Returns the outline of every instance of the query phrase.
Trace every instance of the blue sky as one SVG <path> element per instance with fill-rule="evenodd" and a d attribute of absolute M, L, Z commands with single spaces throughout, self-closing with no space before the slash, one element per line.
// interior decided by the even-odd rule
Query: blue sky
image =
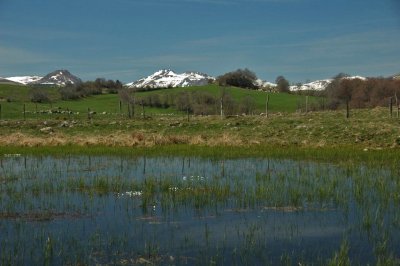
<path fill-rule="evenodd" d="M 56 69 L 67 69 L 84 80 L 90 80 L 101 77 L 129 82 L 150 74 L 162 68 L 169 68 L 179 72 L 191 70 L 203 72 L 216 76 L 235 69 L 247 67 L 263 79 L 273 81 L 279 75 L 283 75 L 292 83 L 332 77 L 340 72 L 356 75 L 371 76 L 386 76 L 400 72 L 400 0 L 333 0 L 329 1 L 315 0 L 76 0 L 0 0 L 0 77 L 19 75 L 44 75 Z"/>

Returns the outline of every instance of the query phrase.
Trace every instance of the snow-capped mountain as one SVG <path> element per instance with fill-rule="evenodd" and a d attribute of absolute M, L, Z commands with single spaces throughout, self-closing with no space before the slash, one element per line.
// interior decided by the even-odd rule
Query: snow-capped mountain
<path fill-rule="evenodd" d="M 208 84 L 209 80 L 213 80 L 216 79 L 204 73 L 196 72 L 186 72 L 178 74 L 171 70 L 160 70 L 149 76 L 130 83 L 127 83 L 126 86 L 132 88 L 157 88 L 180 87 L 199 86 Z"/>
<path fill-rule="evenodd" d="M 81 80 L 77 77 L 73 75 L 67 70 L 57 70 L 48 74 L 39 80 L 35 82 L 32 83 L 36 84 L 47 85 L 51 85 L 64 86 L 68 84 L 76 84 L 81 83 Z"/>
<path fill-rule="evenodd" d="M 13 82 L 19 83 L 25 85 L 37 82 L 38 81 L 43 78 L 39 76 L 16 76 L 14 77 L 8 77 L 4 79 L 6 79 Z"/>
<path fill-rule="evenodd" d="M 330 84 L 333 82 L 333 79 L 326 79 L 322 80 L 318 80 L 300 85 L 301 86 L 296 85 L 290 86 L 290 90 L 293 91 L 312 90 L 316 91 L 320 91 L 325 90 L 328 86 Z M 341 79 L 348 79 L 352 80 L 355 79 L 359 79 L 364 81 L 368 79 L 367 78 L 360 76 L 350 76 L 348 77 L 344 77 Z"/>

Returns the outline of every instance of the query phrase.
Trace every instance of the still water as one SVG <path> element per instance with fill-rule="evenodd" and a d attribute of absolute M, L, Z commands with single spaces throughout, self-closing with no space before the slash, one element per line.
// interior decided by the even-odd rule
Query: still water
<path fill-rule="evenodd" d="M 325 264 L 333 259 L 335 255 L 347 258 L 354 264 L 374 264 L 385 259 L 395 261 L 400 255 L 399 213 L 400 189 L 397 169 L 370 167 L 364 164 L 356 165 L 344 165 L 268 158 L 218 159 L 171 157 L 110 157 L 104 156 L 46 157 L 32 157 L 17 156 L 0 158 L 0 265 L 67 264 L 117 264 L 126 265 L 151 263 L 164 265 L 245 264 L 293 264 L 303 263 Z"/>

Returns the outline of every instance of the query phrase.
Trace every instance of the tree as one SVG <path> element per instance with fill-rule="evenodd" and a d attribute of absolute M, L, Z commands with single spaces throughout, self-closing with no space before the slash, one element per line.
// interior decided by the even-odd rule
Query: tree
<path fill-rule="evenodd" d="M 229 72 L 217 77 L 217 81 L 220 86 L 232 86 L 244 88 L 255 89 L 258 87 L 255 84 L 257 77 L 255 73 L 246 68 L 244 69 L 239 69 L 235 71 Z"/>
<path fill-rule="evenodd" d="M 48 94 L 48 93 L 41 89 L 35 88 L 33 90 L 32 88 L 30 95 L 31 93 L 31 101 L 37 103 L 45 103 L 50 102 L 50 100 Z"/>
<path fill-rule="evenodd" d="M 222 98 L 223 106 L 223 115 L 226 116 L 233 115 L 237 114 L 237 107 L 238 105 L 230 93 L 231 92 L 225 91 Z"/>
<path fill-rule="evenodd" d="M 338 94 L 341 89 L 340 90 L 341 82 L 343 77 L 347 77 L 349 75 L 342 73 L 340 73 L 333 77 L 333 79 L 326 88 L 325 90 L 327 98 L 329 99 L 328 104 L 328 108 L 333 109 L 337 109 L 341 103 L 341 101 L 339 97 L 338 98 Z"/>
<path fill-rule="evenodd" d="M 240 107 L 241 112 L 246 114 L 248 115 L 252 114 L 255 109 L 256 105 L 254 98 L 249 95 L 247 95 L 241 100 Z"/>
<path fill-rule="evenodd" d="M 128 105 L 128 115 L 130 118 L 135 115 L 135 94 L 136 88 L 128 88 L 127 87 L 120 89 L 118 92 L 120 100 Z"/>
<path fill-rule="evenodd" d="M 192 92 L 191 96 L 192 100 L 192 105 L 193 113 L 197 115 L 208 115 L 215 114 L 216 110 L 216 106 L 217 100 L 211 93 L 202 91 L 195 91 L 197 92 Z"/>
<path fill-rule="evenodd" d="M 76 100 L 82 97 L 82 92 L 77 90 L 77 87 L 70 85 L 66 85 L 68 86 L 62 87 L 59 90 L 59 91 L 62 100 Z"/>
<path fill-rule="evenodd" d="M 283 76 L 278 76 L 275 81 L 277 85 L 277 89 L 279 92 L 283 92 L 288 93 L 290 92 L 289 83 Z"/>
<path fill-rule="evenodd" d="M 183 92 L 178 95 L 175 102 L 176 108 L 181 111 L 187 111 L 192 112 L 192 103 L 191 98 L 189 92 Z"/>

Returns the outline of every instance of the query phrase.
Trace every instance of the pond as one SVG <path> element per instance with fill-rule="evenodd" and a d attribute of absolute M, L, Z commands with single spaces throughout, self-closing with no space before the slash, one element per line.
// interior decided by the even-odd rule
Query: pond
<path fill-rule="evenodd" d="M 366 164 L 340 164 L 267 158 L 217 159 L 186 157 L 50 156 L 37 157 L 14 155 L 0 158 L 0 265 L 73 264 L 118 264 L 122 265 L 143 264 L 179 265 L 194 264 L 235 264 L 272 265 L 325 264 L 346 261 L 356 264 L 369 264 L 397 262 L 400 255 L 400 197 L 399 170 L 388 167 L 370 166 Z"/>

